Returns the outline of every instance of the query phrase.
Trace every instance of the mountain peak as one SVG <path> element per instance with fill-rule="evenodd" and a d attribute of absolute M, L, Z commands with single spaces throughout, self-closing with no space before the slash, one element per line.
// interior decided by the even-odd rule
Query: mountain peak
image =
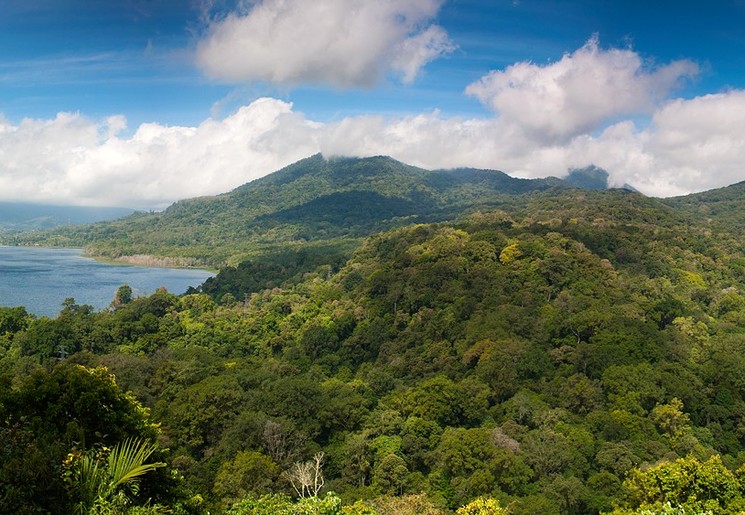
<path fill-rule="evenodd" d="M 609 188 L 608 181 L 609 175 L 607 171 L 594 165 L 590 165 L 580 169 L 570 169 L 568 176 L 563 180 L 570 186 L 584 189 L 597 190 L 605 190 Z"/>
<path fill-rule="evenodd" d="M 594 166 L 572 171 L 567 179 L 519 179 L 495 170 L 463 168 L 452 170 L 427 170 L 400 162 L 390 156 L 348 157 L 315 154 L 221 195 L 180 201 L 163 212 L 107 225 L 104 232 L 100 226 L 77 229 L 67 240 L 89 246 L 89 252 L 104 256 L 113 248 L 118 255 L 149 253 L 165 255 L 169 253 L 202 259 L 214 266 L 237 262 L 246 256 L 280 243 L 293 245 L 334 241 L 340 238 L 357 238 L 394 227 L 416 223 L 440 222 L 479 210 L 488 210 L 517 202 L 514 196 L 566 188 L 607 189 L 608 173 Z"/>

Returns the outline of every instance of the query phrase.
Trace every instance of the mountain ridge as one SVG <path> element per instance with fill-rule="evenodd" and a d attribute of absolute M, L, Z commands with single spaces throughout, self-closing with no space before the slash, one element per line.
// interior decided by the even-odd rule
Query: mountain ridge
<path fill-rule="evenodd" d="M 161 212 L 135 213 L 119 220 L 3 237 L 3 243 L 85 247 L 88 255 L 124 260 L 129 256 L 151 255 L 168 258 L 185 266 L 233 267 L 243 261 L 284 252 L 288 249 L 339 249 L 346 257 L 361 239 L 377 232 L 405 225 L 453 220 L 475 212 L 498 209 L 510 212 L 525 211 L 532 198 L 538 195 L 544 203 L 555 204 L 558 211 L 564 209 L 568 197 L 555 201 L 549 199 L 575 188 L 585 191 L 608 190 L 608 172 L 594 166 L 573 170 L 564 178 L 520 179 L 496 170 L 468 168 L 428 170 L 400 162 L 388 156 L 356 157 L 327 157 L 315 154 L 222 194 L 181 200 Z M 724 218 L 713 212 L 723 224 L 745 223 L 745 217 L 740 217 L 738 207 L 745 197 L 745 185 L 736 185 L 711 194 L 706 193 L 672 199 L 649 200 L 654 206 L 671 208 L 694 220 L 719 199 L 728 202 Z M 635 191 L 631 198 L 647 198 Z"/>
<path fill-rule="evenodd" d="M 64 246 L 85 246 L 90 255 L 112 258 L 144 254 L 179 257 L 213 266 L 239 262 L 257 252 L 271 251 L 278 243 L 295 245 L 339 239 L 361 238 L 378 231 L 404 224 L 446 220 L 470 210 L 497 205 L 515 195 L 563 187 L 560 179 L 517 179 L 495 170 L 464 169 L 431 171 L 405 164 L 387 156 L 376 156 L 364 158 L 336 157 L 327 158 L 316 154 L 220 195 L 181 200 L 159 213 L 136 213 L 120 220 L 29 235 L 19 235 L 9 241 L 16 244 L 44 244 Z M 366 217 L 360 217 L 355 208 L 365 206 Z"/>
<path fill-rule="evenodd" d="M 29 202 L 0 201 L 0 231 L 17 232 L 21 231 L 50 229 L 55 227 L 67 225 L 80 225 L 116 219 L 134 213 L 134 209 L 114 207 L 61 206 L 57 205 L 38 204 Z"/>

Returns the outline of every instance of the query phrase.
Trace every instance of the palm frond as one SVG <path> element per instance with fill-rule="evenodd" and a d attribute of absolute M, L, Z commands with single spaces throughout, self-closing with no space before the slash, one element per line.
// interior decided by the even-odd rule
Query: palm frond
<path fill-rule="evenodd" d="M 80 470 L 78 489 L 79 503 L 76 511 L 82 514 L 87 513 L 87 507 L 91 506 L 100 495 L 106 486 L 107 472 L 103 467 L 100 467 L 100 462 L 91 456 L 87 455 L 82 458 L 79 466 Z"/>
<path fill-rule="evenodd" d="M 164 466 L 166 464 L 161 462 L 149 463 L 144 463 L 152 454 L 156 450 L 156 445 L 141 439 L 128 439 L 116 445 L 109 456 L 109 464 L 110 486 L 113 489 L 119 486 L 130 482 L 134 480 L 148 472 Z"/>

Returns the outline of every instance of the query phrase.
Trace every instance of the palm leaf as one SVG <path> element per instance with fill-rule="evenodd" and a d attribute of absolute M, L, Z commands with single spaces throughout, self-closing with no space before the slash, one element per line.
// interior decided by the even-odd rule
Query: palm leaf
<path fill-rule="evenodd" d="M 148 472 L 165 466 L 165 463 L 158 462 L 152 463 L 145 463 L 155 450 L 157 445 L 141 439 L 128 439 L 116 445 L 109 456 L 109 461 L 110 489 L 112 490 L 119 486 L 133 481 Z"/>
<path fill-rule="evenodd" d="M 141 439 L 129 439 L 117 444 L 112 450 L 108 458 L 108 468 L 91 454 L 84 455 L 79 466 L 79 481 L 76 488 L 79 501 L 75 507 L 75 512 L 80 515 L 100 512 L 111 503 L 119 486 L 135 481 L 141 476 L 148 472 L 164 466 L 164 463 L 144 463 L 155 451 L 156 445 Z"/>
<path fill-rule="evenodd" d="M 80 471 L 78 488 L 78 492 L 80 500 L 80 504 L 77 511 L 82 514 L 86 511 L 85 507 L 90 506 L 99 495 L 104 482 L 103 479 L 103 471 L 99 468 L 99 464 L 97 460 L 93 459 L 89 456 L 84 456 L 80 464 Z"/>

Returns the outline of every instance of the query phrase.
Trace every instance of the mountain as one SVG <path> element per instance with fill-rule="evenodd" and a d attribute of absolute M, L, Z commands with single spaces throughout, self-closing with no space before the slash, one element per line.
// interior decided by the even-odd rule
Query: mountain
<path fill-rule="evenodd" d="M 665 204 L 688 214 L 706 224 L 715 228 L 741 231 L 745 224 L 745 181 L 743 181 L 726 187 L 662 200 Z"/>
<path fill-rule="evenodd" d="M 737 230 L 726 238 L 682 209 L 630 191 L 551 188 L 525 193 L 503 209 L 484 209 L 445 222 L 402 226 L 365 238 L 351 257 L 334 270 L 297 250 L 295 271 L 306 270 L 297 282 L 269 285 L 292 265 L 292 253 L 220 273 L 223 288 L 178 297 L 163 290 L 139 299 L 120 288 L 110 308 L 97 313 L 69 298 L 57 319 L 29 317 L 23 308 L 0 308 L 0 412 L 0 438 L 23 444 L 2 446 L 0 511 L 72 512 L 79 502 L 76 455 L 106 467 L 107 456 L 98 450 L 134 437 L 168 442 L 155 458 L 169 467 L 142 477 L 137 503 L 149 503 L 138 512 L 232 513 L 341 513 L 355 514 L 476 513 L 545 514 L 740 513 L 745 505 L 743 414 L 745 410 L 745 252 Z M 292 503 L 288 475 L 301 469 L 322 472 L 329 494 Z M 380 217 L 394 217 L 418 204 L 401 196 Z M 363 195 L 352 190 L 329 195 L 328 206 L 343 194 L 366 210 Z M 294 221 L 300 216 L 288 205 L 273 209 Z M 326 197 L 313 192 L 298 208 Z M 112 501 L 100 498 L 96 503 L 118 513 Z"/>
<path fill-rule="evenodd" d="M 591 165 L 584 168 L 578 169 L 571 169 L 569 173 L 563 180 L 566 184 L 576 188 L 594 190 L 603 190 L 610 189 L 609 180 L 609 175 L 607 170 Z M 640 193 L 637 189 L 625 182 L 619 189 Z"/>
<path fill-rule="evenodd" d="M 569 175 L 563 179 L 570 186 L 578 188 L 596 190 L 603 190 L 608 189 L 608 179 L 609 175 L 607 171 L 592 165 L 581 169 L 571 169 Z"/>
<path fill-rule="evenodd" d="M 509 205 L 517 195 L 565 187 L 565 182 L 555 178 L 529 180 L 510 177 L 502 172 L 469 168 L 431 171 L 407 165 L 385 156 L 365 158 L 326 158 L 317 154 L 221 195 L 179 201 L 161 213 L 136 213 L 120 220 L 51 231 L 40 235 L 22 235 L 8 240 L 12 243 L 40 243 L 65 246 L 85 246 L 90 254 L 114 258 L 137 255 L 155 255 L 181 259 L 183 264 L 219 266 L 238 263 L 258 254 L 273 253 L 280 247 L 303 245 L 317 246 L 340 245 L 348 253 L 358 239 L 375 232 L 407 224 L 448 220 L 472 211 Z"/>
<path fill-rule="evenodd" d="M 0 485 L 10 485 L 0 507 L 28 506 L 38 512 L 71 511 L 78 503 L 76 456 L 104 465 L 107 456 L 97 450 L 135 437 L 169 443 L 156 455 L 164 470 L 142 477 L 141 497 L 129 501 L 191 513 L 319 513 L 318 507 L 347 505 L 343 513 L 492 513 L 531 514 L 740 513 L 745 505 L 743 414 L 745 410 L 745 243 L 740 235 L 745 183 L 706 193 L 661 200 L 623 189 L 603 189 L 603 171 L 587 170 L 568 180 L 523 181 L 489 170 L 426 171 L 385 158 L 327 160 L 316 155 L 224 195 L 179 202 L 162 214 L 135 214 L 123 220 L 47 233 L 52 238 L 92 237 L 124 253 L 137 246 L 198 256 L 253 254 L 182 297 L 163 290 L 137 299 L 121 287 L 109 308 L 97 312 L 68 298 L 57 318 L 34 318 L 21 307 L 0 308 L 0 438 L 24 444 L 3 447 Z M 322 471 L 328 495 L 292 501 L 288 478 L 297 470 Z"/>
<path fill-rule="evenodd" d="M 60 206 L 15 202 L 0 202 L 0 232 L 5 231 L 11 232 L 49 229 L 60 226 L 90 224 L 95 222 L 112 220 L 132 214 L 134 210 L 125 208 L 103 207 Z"/>

